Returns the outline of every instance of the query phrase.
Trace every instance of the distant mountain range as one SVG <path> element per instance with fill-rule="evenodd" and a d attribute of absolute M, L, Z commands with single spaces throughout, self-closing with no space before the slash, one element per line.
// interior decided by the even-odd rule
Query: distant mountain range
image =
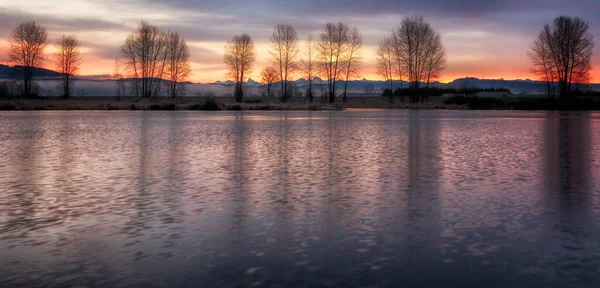
<path fill-rule="evenodd" d="M 12 67 L 5 65 L 0 64 L 0 79 L 23 79 L 23 66 L 16 66 Z M 42 68 L 34 68 L 33 73 L 36 77 L 56 77 L 60 76 L 60 73 L 50 70 Z"/>
<path fill-rule="evenodd" d="M 453 88 L 457 89 L 464 88 L 501 88 L 508 89 L 514 94 L 541 94 L 546 92 L 546 83 L 529 79 L 521 80 L 487 79 L 480 79 L 471 77 L 457 79 L 449 83 L 434 82 L 430 85 L 437 88 Z M 388 86 L 385 81 L 363 79 L 349 82 L 348 89 L 354 93 L 358 93 L 365 92 L 367 87 L 372 86 L 375 92 L 380 92 Z M 21 79 L 23 74 L 21 66 L 10 67 L 5 65 L 0 64 L 0 79 Z M 60 77 L 59 73 L 51 70 L 40 68 L 35 68 L 34 73 L 36 77 L 51 78 Z M 108 81 L 110 75 L 91 75 L 87 76 L 78 76 L 81 80 L 102 81 Z M 217 81 L 213 83 L 205 83 L 204 85 L 234 86 L 234 82 L 230 80 L 225 81 Z M 293 81 L 300 89 L 304 89 L 308 87 L 308 81 L 304 78 Z M 315 89 L 320 89 L 321 84 L 326 86 L 327 82 L 317 77 L 313 81 L 313 85 Z M 250 87 L 260 87 L 262 84 L 250 78 L 245 84 Z M 600 91 L 600 84 L 591 84 L 587 86 L 589 90 Z M 400 82 L 395 80 L 394 87 L 400 87 Z M 408 86 L 408 82 L 402 82 L 403 88 Z M 189 81 L 188 84 L 194 84 Z M 339 81 L 340 84 L 344 82 Z M 276 85 L 280 83 L 273 83 Z"/>
<path fill-rule="evenodd" d="M 546 93 L 546 82 L 532 80 L 528 79 L 522 80 L 486 79 L 481 79 L 470 77 L 456 79 L 449 83 L 434 82 L 430 84 L 434 88 L 452 88 L 456 89 L 467 88 L 479 88 L 483 89 L 498 88 L 508 89 L 514 94 L 541 94 Z M 375 91 L 381 91 L 387 87 L 387 82 L 378 80 L 371 80 L 364 79 L 358 80 L 350 81 L 347 88 L 355 93 L 365 91 L 368 86 L 372 85 Z M 308 81 L 305 79 L 299 79 L 292 82 L 301 88 L 308 88 Z M 313 81 L 313 85 L 316 89 L 320 89 L 320 85 L 327 85 L 326 81 L 316 77 Z M 249 79 L 246 83 L 247 86 L 254 87 L 258 87 L 263 85 L 253 79 Z M 224 82 L 218 81 L 210 84 L 216 85 L 233 86 L 234 82 L 229 80 Z M 588 84 L 588 89 L 596 91 L 600 91 L 600 84 Z M 401 83 L 404 88 L 408 86 L 407 82 L 394 81 L 394 87 L 399 87 Z M 344 82 L 338 81 L 339 85 Z M 279 85 L 278 81 L 275 85 Z"/>

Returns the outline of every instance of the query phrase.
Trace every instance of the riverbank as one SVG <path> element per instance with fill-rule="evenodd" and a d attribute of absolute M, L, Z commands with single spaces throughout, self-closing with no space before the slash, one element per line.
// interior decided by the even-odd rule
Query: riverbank
<path fill-rule="evenodd" d="M 469 108 L 464 105 L 445 105 L 441 99 L 437 98 L 424 103 L 411 103 L 398 101 L 390 102 L 382 97 L 362 97 L 350 98 L 345 104 L 340 101 L 333 103 L 323 103 L 320 98 L 312 103 L 305 99 L 293 99 L 287 102 L 283 103 L 277 99 L 255 98 L 247 98 L 241 103 L 235 103 L 233 99 L 225 98 L 188 97 L 182 98 L 144 99 L 125 97 L 121 100 L 104 97 L 73 97 L 69 99 L 57 98 L 31 99 L 0 99 L 0 110 L 4 111 L 19 110 L 203 110 L 207 111 L 228 110 L 342 110 L 348 108 L 371 108 L 394 109 L 446 109 L 463 110 Z"/>
<path fill-rule="evenodd" d="M 411 103 L 407 101 L 402 102 L 397 98 L 391 103 L 388 98 L 378 97 L 356 97 L 350 98 L 343 104 L 340 98 L 336 103 L 325 103 L 319 98 L 311 103 L 307 100 L 302 98 L 294 99 L 284 103 L 274 98 L 247 98 L 242 103 L 238 103 L 229 98 L 195 97 L 148 99 L 125 97 L 120 100 L 110 97 L 73 97 L 69 99 L 57 98 L 23 99 L 0 99 L 0 111 L 37 110 L 162 110 L 166 111 L 179 110 L 196 110 L 209 111 L 230 110 L 234 111 L 251 110 L 338 110 L 362 108 L 373 109 L 465 110 L 600 110 L 600 97 L 574 97 L 567 101 L 562 102 L 558 99 L 538 98 L 492 98 L 460 97 L 452 98 L 430 97 L 426 103 Z"/>

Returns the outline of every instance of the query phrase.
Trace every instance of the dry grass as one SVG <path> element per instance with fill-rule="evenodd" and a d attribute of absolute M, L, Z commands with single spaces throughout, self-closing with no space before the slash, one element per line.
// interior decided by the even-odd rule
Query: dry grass
<path fill-rule="evenodd" d="M 70 99 L 55 98 L 39 99 L 0 99 L 0 110 L 202 110 L 208 98 L 202 97 L 197 97 L 150 99 L 123 98 L 120 102 L 113 98 L 99 97 L 74 97 Z M 427 103 L 418 104 L 396 101 L 392 103 L 381 97 L 363 97 L 359 98 L 349 98 L 347 102 L 323 103 L 319 98 L 312 103 L 304 99 L 292 99 L 284 104 L 277 99 L 257 98 L 246 98 L 243 103 L 235 103 L 231 98 L 216 98 L 217 105 L 222 110 L 339 110 L 349 108 L 419 109 L 465 109 L 465 107 L 456 105 L 450 106 L 444 105 L 441 99 L 433 98 Z"/>

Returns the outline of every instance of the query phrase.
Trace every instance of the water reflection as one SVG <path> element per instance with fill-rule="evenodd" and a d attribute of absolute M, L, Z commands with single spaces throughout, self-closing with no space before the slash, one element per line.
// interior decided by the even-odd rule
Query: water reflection
<path fill-rule="evenodd" d="M 109 113 L 28 113 L 0 114 L 0 151 L 4 157 L 0 167 L 0 198 L 0 266 L 0 287 L 56 286 L 145 287 L 327 286 L 350 287 L 444 286 L 449 283 L 465 286 L 486 283 L 493 287 L 564 286 L 595 287 L 600 261 L 598 214 L 598 167 L 592 164 L 600 139 L 594 136 L 600 123 L 595 115 L 559 113 L 400 111 L 327 112 L 195 113 L 145 112 Z"/>
<path fill-rule="evenodd" d="M 426 259 L 435 256 L 429 252 L 438 250 L 440 246 L 440 239 L 439 214 L 441 209 L 439 192 L 440 182 L 440 143 L 439 134 L 441 130 L 439 121 L 435 121 L 421 116 L 420 111 L 410 111 L 409 116 L 409 123 L 408 176 L 407 188 L 408 196 L 406 204 L 408 210 L 407 218 L 410 228 L 408 245 L 409 253 L 405 256 L 409 259 L 415 257 L 420 258 L 414 262 L 432 263 L 440 259 Z M 411 235 L 414 231 L 418 234 Z"/>
<path fill-rule="evenodd" d="M 549 247 L 548 253 L 542 256 L 548 269 L 555 271 L 556 281 L 560 281 L 566 285 L 592 285 L 597 279 L 597 270 L 600 266 L 600 258 L 594 255 L 597 248 L 595 243 L 598 237 L 597 226 L 593 218 L 593 199 L 596 192 L 592 191 L 591 164 L 592 160 L 591 141 L 591 122 L 590 115 L 586 113 L 550 113 L 547 118 L 544 133 L 546 137 L 544 144 L 546 148 L 544 169 L 545 179 L 545 193 L 547 193 L 548 211 L 552 218 L 551 239 L 546 240 Z"/>

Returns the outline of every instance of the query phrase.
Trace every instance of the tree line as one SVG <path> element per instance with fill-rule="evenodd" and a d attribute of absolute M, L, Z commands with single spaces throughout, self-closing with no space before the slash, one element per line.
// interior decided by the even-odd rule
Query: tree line
<path fill-rule="evenodd" d="M 347 24 L 341 23 L 327 23 L 317 39 L 309 35 L 302 55 L 297 32 L 290 24 L 277 24 L 270 38 L 271 46 L 271 65 L 264 68 L 261 72 L 262 81 L 265 85 L 269 97 L 273 95 L 273 84 L 279 82 L 279 97 L 283 102 L 288 101 L 293 92 L 291 82 L 293 75 L 300 74 L 308 80 L 308 87 L 305 95 L 311 103 L 314 99 L 313 80 L 320 75 L 327 80 L 327 91 L 322 91 L 322 96 L 326 96 L 328 102 L 335 102 L 338 90 L 343 88 L 342 99 L 346 102 L 348 83 L 351 78 L 359 76 L 360 66 L 362 62 L 362 53 L 363 39 L 357 28 L 350 28 Z M 250 36 L 246 34 L 233 37 L 226 45 L 224 61 L 235 84 L 234 94 L 236 101 L 241 102 L 244 96 L 244 75 L 251 73 L 256 57 L 255 48 Z M 341 81 L 344 87 L 339 87 Z"/>
<path fill-rule="evenodd" d="M 147 98 L 167 95 L 174 97 L 185 95 L 185 83 L 190 75 L 191 69 L 189 59 L 190 53 L 185 40 L 176 32 L 165 30 L 142 21 L 134 32 L 128 36 L 121 48 L 122 56 L 115 59 L 115 64 L 113 76 L 116 80 L 117 86 L 117 98 L 124 94 Z M 22 97 L 39 96 L 39 87 L 35 85 L 34 78 L 35 67 L 41 67 L 46 59 L 45 50 L 49 44 L 48 35 L 46 28 L 34 22 L 23 22 L 12 30 L 9 42 L 9 60 L 22 67 L 23 74 L 18 89 Z M 57 52 L 52 56 L 56 71 L 61 75 L 58 80 L 58 90 L 63 97 L 68 98 L 72 95 L 75 76 L 84 60 L 80 51 L 81 44 L 75 35 L 62 35 L 55 44 Z"/>
<path fill-rule="evenodd" d="M 23 77 L 18 89 L 23 97 L 35 96 L 39 94 L 39 89 L 33 81 L 34 69 L 41 66 L 45 59 L 44 51 L 48 44 L 48 34 L 45 28 L 33 22 L 26 22 L 20 24 L 12 30 L 10 39 L 8 55 L 10 61 L 20 65 L 23 72 Z M 80 43 L 76 37 L 72 35 L 62 35 L 58 40 L 56 44 L 57 50 L 53 58 L 56 70 L 60 75 L 58 82 L 58 88 L 63 97 L 69 98 L 72 93 L 73 76 L 78 70 L 82 61 L 80 50 Z"/>
<path fill-rule="evenodd" d="M 260 72 L 267 96 L 271 97 L 277 93 L 282 101 L 288 101 L 294 92 L 293 77 L 300 75 L 307 78 L 308 86 L 305 95 L 311 102 L 315 99 L 314 79 L 318 77 L 326 81 L 326 85 L 320 84 L 322 99 L 334 103 L 339 96 L 346 102 L 349 81 L 361 75 L 363 39 L 358 29 L 341 22 L 326 24 L 317 37 L 309 35 L 301 48 L 298 32 L 289 24 L 276 24 L 271 35 L 270 64 Z M 117 98 L 125 94 L 148 98 L 166 95 L 173 97 L 185 95 L 185 83 L 191 74 L 190 52 L 184 38 L 176 32 L 165 30 L 143 21 L 127 38 L 121 48 L 122 56 L 115 59 L 113 78 L 117 79 Z M 432 82 L 439 78 L 446 67 L 447 58 L 440 34 L 422 16 L 404 17 L 399 26 L 393 29 L 390 35 L 378 42 L 377 53 L 377 72 L 385 80 L 387 93 L 404 88 L 402 83 L 408 83 L 408 89 L 418 90 L 429 87 Z M 531 62 L 531 72 L 547 83 L 548 95 L 565 97 L 590 82 L 591 60 L 593 55 L 594 41 L 587 22 L 577 17 L 559 16 L 550 24 L 546 24 L 535 40 L 528 55 Z M 40 67 L 46 59 L 44 52 L 49 43 L 47 29 L 33 22 L 23 22 L 11 31 L 8 55 L 10 61 L 22 67 L 23 77 L 19 84 L 20 94 L 25 97 L 40 94 L 33 80 L 35 67 Z M 251 72 L 257 57 L 254 43 L 248 34 L 235 35 L 225 46 L 224 62 L 234 83 L 234 98 L 240 103 L 244 99 L 245 82 Z M 75 35 L 62 35 L 55 44 L 57 52 L 51 57 L 59 74 L 58 89 L 63 97 L 70 97 L 73 92 L 73 82 L 83 60 L 80 50 L 81 44 Z"/>

